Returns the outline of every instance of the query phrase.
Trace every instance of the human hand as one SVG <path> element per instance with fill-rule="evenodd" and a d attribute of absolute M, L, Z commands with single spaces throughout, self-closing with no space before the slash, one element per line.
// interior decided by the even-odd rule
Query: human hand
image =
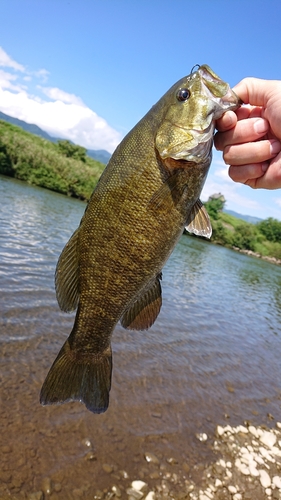
<path fill-rule="evenodd" d="M 246 184 L 253 188 L 277 189 L 281 187 L 281 81 L 252 78 L 245 78 L 234 87 L 235 92 L 247 106 L 243 106 L 234 112 L 228 110 L 216 123 L 217 131 L 214 141 L 216 149 L 223 151 L 224 162 L 229 165 L 229 175 L 234 181 Z"/>

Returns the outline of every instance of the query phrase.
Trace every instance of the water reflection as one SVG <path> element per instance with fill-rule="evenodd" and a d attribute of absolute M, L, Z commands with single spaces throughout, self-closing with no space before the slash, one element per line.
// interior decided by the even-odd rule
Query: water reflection
<path fill-rule="evenodd" d="M 73 324 L 73 315 L 62 314 L 56 302 L 54 287 L 54 272 L 58 256 L 69 237 L 78 225 L 86 204 L 8 179 L 0 178 L 0 288 L 1 298 L 0 333 L 1 355 L 0 399 L 4 401 L 0 418 L 3 444 L 7 442 L 5 430 L 9 427 L 9 438 L 16 449 L 26 449 L 26 443 L 36 451 L 34 460 L 23 460 L 19 468 L 32 482 L 32 474 L 24 469 L 26 463 L 34 463 L 34 470 L 41 467 L 39 474 L 48 474 L 56 462 L 66 470 L 67 480 L 71 486 L 74 476 L 71 455 L 79 452 L 81 437 L 91 437 L 101 456 L 106 453 L 124 460 L 125 455 L 118 448 L 121 439 L 127 448 L 127 456 L 133 457 L 141 448 L 141 439 L 152 434 L 168 437 L 168 444 L 158 443 L 160 454 L 166 446 L 191 462 L 199 452 L 193 443 L 192 437 L 198 431 L 212 432 L 216 424 L 224 422 L 224 415 L 229 414 L 232 424 L 255 419 L 258 423 L 267 422 L 267 412 L 278 418 L 280 411 L 281 350 L 280 341 L 280 300 L 281 268 L 189 236 L 183 236 L 163 271 L 163 306 L 158 319 L 148 332 L 127 332 L 118 325 L 112 339 L 114 362 L 110 408 L 106 414 L 96 418 L 77 403 L 67 404 L 63 407 L 41 408 L 38 403 L 39 390 L 48 369 Z M 85 481 L 92 478 L 83 460 L 80 465 L 75 462 L 75 475 L 85 474 Z M 137 467 L 131 459 L 128 468 Z M 109 442 L 108 436 L 116 438 Z M 38 467 L 37 455 L 41 457 Z M 162 415 L 154 419 L 153 414 Z"/>

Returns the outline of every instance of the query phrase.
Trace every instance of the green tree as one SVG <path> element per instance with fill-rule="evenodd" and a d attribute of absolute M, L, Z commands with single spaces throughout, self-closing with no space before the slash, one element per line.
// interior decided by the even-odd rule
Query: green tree
<path fill-rule="evenodd" d="M 270 217 L 270 218 L 264 220 L 257 224 L 257 227 L 261 233 L 265 236 L 268 241 L 277 242 L 281 242 L 281 222 L 276 219 Z"/>
<path fill-rule="evenodd" d="M 77 160 L 85 162 L 86 160 L 86 149 L 78 145 L 72 144 L 70 141 L 66 140 L 59 140 L 58 142 L 58 146 L 61 153 L 65 155 L 66 157 L 73 158 Z"/>
<path fill-rule="evenodd" d="M 207 211 L 210 217 L 216 220 L 218 220 L 219 216 L 219 214 L 223 209 L 225 204 L 225 200 L 223 196 L 219 196 L 221 197 L 210 197 L 208 201 L 204 204 Z"/>

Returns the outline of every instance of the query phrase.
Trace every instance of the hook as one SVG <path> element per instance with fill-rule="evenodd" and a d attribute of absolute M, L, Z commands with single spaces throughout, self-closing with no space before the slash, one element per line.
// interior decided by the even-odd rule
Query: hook
<path fill-rule="evenodd" d="M 200 66 L 201 65 L 197 64 L 193 66 L 191 70 L 191 75 L 193 73 L 195 68 L 198 68 L 199 70 Z"/>

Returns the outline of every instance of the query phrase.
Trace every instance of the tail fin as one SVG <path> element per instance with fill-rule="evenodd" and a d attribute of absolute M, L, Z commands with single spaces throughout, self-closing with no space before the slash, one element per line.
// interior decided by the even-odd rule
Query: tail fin
<path fill-rule="evenodd" d="M 72 400 L 78 400 L 84 403 L 88 409 L 94 413 L 102 413 L 107 410 L 109 402 L 109 393 L 111 386 L 112 356 L 110 347 L 98 357 L 88 353 L 86 354 L 71 350 L 68 339 L 61 349 L 50 370 L 43 384 L 40 395 L 40 403 L 44 405 L 61 403 Z"/>

